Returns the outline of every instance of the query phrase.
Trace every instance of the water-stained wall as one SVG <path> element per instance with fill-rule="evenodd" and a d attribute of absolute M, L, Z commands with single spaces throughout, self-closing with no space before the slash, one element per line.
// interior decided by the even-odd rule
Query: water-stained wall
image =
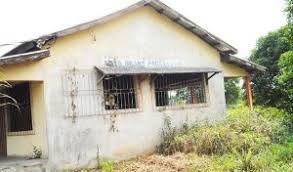
<path fill-rule="evenodd" d="M 36 63 L 30 63 L 27 68 L 25 64 L 10 67 L 6 67 L 7 77 L 16 80 L 21 80 L 27 77 L 44 81 L 44 89 L 48 134 L 49 163 L 52 167 L 61 168 L 72 168 L 96 164 L 97 159 L 126 159 L 141 154 L 151 152 L 159 142 L 161 129 L 166 116 L 170 116 L 174 125 L 179 126 L 185 123 L 191 123 L 195 121 L 208 119 L 212 121 L 223 119 L 225 109 L 224 86 L 224 76 L 243 76 L 247 73 L 242 69 L 230 64 L 225 64 L 220 61 L 219 52 L 199 38 L 167 18 L 161 15 L 149 7 L 143 7 L 130 13 L 94 27 L 90 29 L 57 39 L 50 49 L 51 57 Z M 197 106 L 192 108 L 158 111 L 154 106 L 154 91 L 150 81 L 150 77 L 144 77 L 140 84 L 140 111 L 123 114 L 109 115 L 93 115 L 80 117 L 77 113 L 74 121 L 70 118 L 66 117 L 67 107 L 62 76 L 66 70 L 72 69 L 93 71 L 95 66 L 102 66 L 108 58 L 129 59 L 146 59 L 180 61 L 180 66 L 197 67 L 212 67 L 223 71 L 210 79 L 207 86 L 208 94 L 208 103 L 204 106 Z M 113 124 L 114 120 L 116 129 L 114 133 L 109 130 Z M 15 74 L 16 70 L 20 75 Z"/>

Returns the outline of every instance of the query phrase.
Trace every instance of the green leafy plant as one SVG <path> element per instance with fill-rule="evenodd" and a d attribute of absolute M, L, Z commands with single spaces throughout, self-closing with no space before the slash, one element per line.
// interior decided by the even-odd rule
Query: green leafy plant
<path fill-rule="evenodd" d="M 114 162 L 112 161 L 104 161 L 106 162 L 102 162 L 99 166 L 99 169 L 103 170 L 101 171 L 104 172 L 113 172 L 114 168 Z"/>
<path fill-rule="evenodd" d="M 281 108 L 285 110 L 289 113 L 292 114 L 293 112 L 293 104 L 292 106 L 293 99 L 293 69 L 292 71 L 293 65 L 293 50 L 291 50 L 281 55 L 280 59 L 278 61 L 278 66 L 280 70 L 279 74 L 275 78 L 277 82 L 280 86 L 280 89 L 283 93 L 284 91 L 284 96 L 280 97 L 279 99 L 283 102 L 287 102 L 280 105 Z"/>
<path fill-rule="evenodd" d="M 289 36 L 292 36 L 292 32 L 290 30 L 289 24 L 273 32 L 271 32 L 264 36 L 259 39 L 255 48 L 249 58 L 250 60 L 268 68 L 265 73 L 257 73 L 252 76 L 252 86 L 254 98 L 255 103 L 259 105 L 271 106 L 278 107 L 282 107 L 291 103 L 282 99 L 282 98 L 287 96 L 279 83 L 275 78 L 279 73 L 280 68 L 278 66 L 278 60 L 282 54 L 290 50 L 292 50 L 293 46 L 290 42 Z"/>
<path fill-rule="evenodd" d="M 212 164 L 204 169 L 194 171 L 243 171 L 247 172 L 252 171 L 275 171 L 272 169 L 278 169 L 280 171 L 286 171 L 290 170 L 290 166 L 288 165 L 293 163 L 289 157 L 292 156 L 291 151 L 282 147 L 282 151 L 271 153 L 276 159 L 274 165 L 261 165 L 263 161 L 269 164 L 269 160 L 262 155 L 270 149 L 270 145 L 278 143 L 279 144 L 285 144 L 289 148 L 289 143 L 293 142 L 287 129 L 286 125 L 283 124 L 284 116 L 284 112 L 275 108 L 259 107 L 255 107 L 253 112 L 250 112 L 248 108 L 244 106 L 237 106 L 229 109 L 225 120 L 221 122 L 211 124 L 206 122 L 196 123 L 190 127 L 185 126 L 180 129 L 173 127 L 169 117 L 165 119 L 164 127 L 162 130 L 162 142 L 157 148 L 157 152 L 165 155 L 169 155 L 178 152 L 192 152 L 202 156 L 209 156 L 212 160 Z M 186 147 L 190 147 L 189 151 L 185 151 Z M 276 158 L 275 154 L 280 158 Z"/>
<path fill-rule="evenodd" d="M 42 156 L 42 152 L 41 148 L 39 148 L 35 146 L 33 146 L 32 160 L 33 159 L 40 159 Z"/>
<path fill-rule="evenodd" d="M 237 77 L 237 79 L 225 79 L 225 92 L 226 102 L 228 106 L 237 105 L 241 99 L 241 87 L 240 89 L 239 82 L 240 81 Z"/>
<path fill-rule="evenodd" d="M 170 117 L 168 115 L 164 120 L 164 125 L 161 134 L 161 143 L 156 147 L 156 151 L 161 154 L 168 155 L 170 155 L 178 151 L 180 151 L 183 149 L 182 144 L 181 145 L 178 138 L 176 141 L 176 137 L 178 134 L 178 132 L 176 128 L 172 126 Z"/>
<path fill-rule="evenodd" d="M 220 155 L 226 153 L 230 148 L 231 143 L 230 142 L 234 136 L 234 133 L 230 132 L 229 129 L 219 125 L 213 125 L 205 124 L 199 129 L 194 134 L 195 144 L 196 148 L 196 152 L 199 154 L 205 154 L 207 155 L 216 154 Z"/>

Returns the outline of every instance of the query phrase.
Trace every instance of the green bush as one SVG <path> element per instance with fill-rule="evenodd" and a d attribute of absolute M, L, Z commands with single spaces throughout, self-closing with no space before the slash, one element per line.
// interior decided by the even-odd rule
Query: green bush
<path fill-rule="evenodd" d="M 112 161 L 104 161 L 106 162 L 102 162 L 99 166 L 99 170 L 100 168 L 102 172 L 112 172 L 114 169 L 114 162 Z"/>
<path fill-rule="evenodd" d="M 293 160 L 293 135 L 289 131 L 286 125 L 284 125 L 284 112 L 274 108 L 255 107 L 254 111 L 250 112 L 246 106 L 240 106 L 228 110 L 226 120 L 214 124 L 210 124 L 206 122 L 202 123 L 197 123 L 189 127 L 186 126 L 181 129 L 177 129 L 172 126 L 169 117 L 165 121 L 165 126 L 162 132 L 162 142 L 157 148 L 158 153 L 169 155 L 179 151 L 184 151 L 188 148 L 189 151 L 193 151 L 200 155 L 208 155 L 212 160 L 212 162 L 207 169 L 194 169 L 194 171 L 243 171 L 247 172 L 252 171 L 292 171 Z"/>
<path fill-rule="evenodd" d="M 272 171 L 276 171 L 276 172 L 280 171 L 284 172 L 289 171 L 293 172 L 293 142 L 289 142 L 283 145 L 279 144 L 274 144 L 270 146 L 269 146 L 262 152 L 255 157 L 257 157 L 255 161 L 254 162 L 254 166 L 263 171 L 268 171 L 268 172 Z"/>
<path fill-rule="evenodd" d="M 235 156 L 236 155 L 230 154 L 224 154 L 226 155 L 218 156 L 214 156 L 213 159 L 212 163 L 208 170 L 206 171 L 218 171 L 216 172 L 225 171 L 234 171 L 240 167 L 240 163 L 239 162 Z"/>
<path fill-rule="evenodd" d="M 156 152 L 160 154 L 166 155 L 170 155 L 176 152 L 182 151 L 183 149 L 183 144 L 182 144 L 185 139 L 184 140 L 180 139 L 176 139 L 179 134 L 179 132 L 176 128 L 172 126 L 170 117 L 167 116 L 164 120 L 164 126 L 161 133 L 161 142 L 156 148 Z"/>
<path fill-rule="evenodd" d="M 202 126 L 194 133 L 194 141 L 196 149 L 196 152 L 201 155 L 202 154 L 208 154 L 206 155 L 216 154 L 221 155 L 231 150 L 231 141 L 236 137 L 234 133 L 224 126 L 218 125 L 219 126 L 206 124 Z"/>

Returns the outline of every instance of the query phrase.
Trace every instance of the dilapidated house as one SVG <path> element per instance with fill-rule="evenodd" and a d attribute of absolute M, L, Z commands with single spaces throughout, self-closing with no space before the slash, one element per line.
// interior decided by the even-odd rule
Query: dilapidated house
<path fill-rule="evenodd" d="M 126 159 L 141 154 L 152 152 L 160 140 L 160 133 L 165 117 L 169 116 L 175 126 L 202 120 L 216 121 L 223 119 L 225 111 L 224 77 L 245 77 L 248 90 L 248 104 L 252 109 L 252 101 L 249 83 L 249 76 L 256 71 L 264 71 L 264 67 L 236 57 L 237 49 L 202 28 L 158 0 L 143 0 L 127 8 L 99 19 L 82 24 L 34 39 L 21 44 L 0 58 L 0 64 L 5 74 L 5 79 L 11 83 L 12 87 L 5 90 L 19 102 L 21 114 L 13 107 L 7 106 L 1 109 L 0 122 L 0 156 L 5 157 L 18 156 L 22 157 L 31 156 L 34 147 L 42 151 L 42 158 L 46 159 L 47 167 L 53 169 L 72 168 L 95 165 L 98 159 Z"/>

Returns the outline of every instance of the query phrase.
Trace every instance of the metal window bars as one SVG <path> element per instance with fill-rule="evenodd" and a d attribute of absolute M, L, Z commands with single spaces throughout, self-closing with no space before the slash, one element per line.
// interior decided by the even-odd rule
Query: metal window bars
<path fill-rule="evenodd" d="M 78 116 L 88 116 L 108 114 L 121 113 L 135 112 L 139 110 L 137 104 L 137 99 L 136 95 L 137 91 L 135 84 L 135 79 L 131 76 L 106 76 L 100 83 L 99 80 L 101 79 L 102 75 L 97 72 L 93 70 L 80 70 L 74 69 L 72 70 L 66 70 L 63 75 L 63 84 L 64 100 L 64 104 L 66 108 L 66 117 L 70 117 L 74 118 Z"/>
<path fill-rule="evenodd" d="M 105 108 L 107 110 L 129 109 L 133 109 L 137 108 L 136 99 L 136 90 L 133 76 L 129 75 L 113 76 L 115 75 L 109 75 L 104 78 L 103 83 L 104 92 Z"/>
<path fill-rule="evenodd" d="M 168 74 L 164 75 L 158 75 L 154 80 L 155 92 L 156 106 L 159 107 L 174 107 L 183 105 L 198 104 L 206 103 L 206 95 L 205 91 L 204 78 L 203 74 Z"/>
<path fill-rule="evenodd" d="M 87 116 L 109 114 L 136 112 L 141 110 L 138 105 L 138 98 L 140 94 L 138 85 L 134 75 L 107 75 L 99 82 L 102 76 L 97 71 L 91 70 L 78 70 L 75 69 L 71 70 L 65 70 L 63 77 L 64 104 L 66 108 L 66 117 L 72 117 L 73 119 L 77 116 Z M 207 102 L 204 78 L 204 74 L 168 74 L 164 75 L 158 75 L 154 78 L 155 92 L 156 107 L 171 107 L 181 105 L 203 104 Z"/>

